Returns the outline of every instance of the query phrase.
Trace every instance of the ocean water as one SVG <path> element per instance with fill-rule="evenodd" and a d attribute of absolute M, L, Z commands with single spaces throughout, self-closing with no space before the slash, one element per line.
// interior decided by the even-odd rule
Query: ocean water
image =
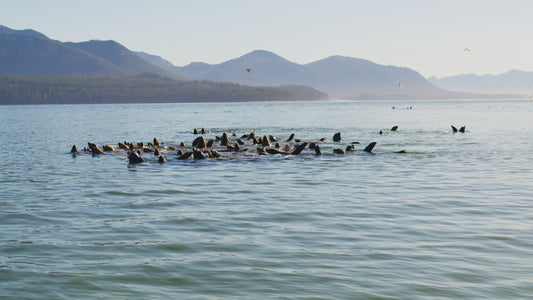
<path fill-rule="evenodd" d="M 533 297 L 533 101 L 447 101 L 363 102 L 309 102 L 117 105 L 0 106 L 0 299 L 445 299 L 528 299 Z M 74 157 L 69 151 L 74 143 L 81 149 L 90 142 L 115 145 L 121 141 L 150 142 L 155 136 L 166 146 L 191 143 L 197 136 L 191 133 L 194 128 L 207 128 L 206 140 L 224 133 L 273 135 L 284 141 L 291 134 L 304 141 L 328 140 L 320 145 L 323 155 L 317 156 L 308 148 L 300 155 L 256 155 L 255 146 L 247 144 L 250 153 L 226 154 L 219 160 L 177 160 L 176 150 L 164 152 L 167 162 L 160 165 L 152 154 L 144 152 L 145 163 L 131 165 L 123 151 L 94 156 L 83 151 Z M 359 151 L 334 156 L 333 148 L 344 148 L 354 142 L 358 151 L 371 142 L 377 142 L 372 154 Z M 467 133 L 452 133 L 450 125 L 466 126 Z M 331 142 L 335 132 L 342 132 L 341 143 Z M 389 131 L 396 124 L 399 131 Z"/>

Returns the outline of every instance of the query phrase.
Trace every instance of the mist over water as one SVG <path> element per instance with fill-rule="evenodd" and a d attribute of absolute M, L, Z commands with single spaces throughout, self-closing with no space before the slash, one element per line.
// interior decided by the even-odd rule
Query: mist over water
<path fill-rule="evenodd" d="M 404 102 L 323 102 L 44 106 L 0 106 L 0 145 L 2 165 L 0 172 L 0 297 L 18 299 L 126 298 L 130 299 L 165 298 L 211 299 L 230 298 L 418 299 L 529 298 L 533 295 L 533 204 L 532 140 L 533 101 L 408 101 Z M 81 153 L 74 158 L 69 152 L 74 143 L 81 149 L 89 142 L 115 145 L 121 141 L 150 142 L 155 137 L 168 145 L 193 142 L 193 128 L 208 128 L 207 139 L 226 132 L 241 135 L 255 131 L 257 137 L 271 134 L 284 141 L 291 133 L 306 142 L 327 138 L 320 157 L 307 150 L 300 156 L 250 156 L 227 160 L 179 161 L 176 155 L 166 155 L 167 163 L 159 164 L 146 152 L 147 163 L 130 165 L 124 153 L 93 155 Z M 358 151 L 371 142 L 378 142 L 372 154 L 357 152 L 346 155 L 332 155 L 332 148 L 344 148 L 356 140 Z M 453 134 L 449 125 L 466 126 L 468 132 Z M 342 132 L 342 141 L 337 145 L 330 140 L 335 132 Z M 389 132 L 393 125 L 399 126 L 398 132 Z"/>

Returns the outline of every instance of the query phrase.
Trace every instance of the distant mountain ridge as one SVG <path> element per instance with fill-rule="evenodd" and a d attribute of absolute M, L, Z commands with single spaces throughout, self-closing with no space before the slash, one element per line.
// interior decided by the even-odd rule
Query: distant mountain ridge
<path fill-rule="evenodd" d="M 117 42 L 96 40 L 76 43 L 53 40 L 34 30 L 16 30 L 0 25 L 0 75 L 51 76 L 101 76 L 122 77 L 148 73 L 183 80 L 205 80 L 253 86 L 306 86 L 328 94 L 333 98 L 350 99 L 450 99 L 485 98 L 491 95 L 449 91 L 458 89 L 452 88 L 446 89 L 445 81 L 428 80 L 412 69 L 401 67 L 380 65 L 364 59 L 341 56 L 333 56 L 303 65 L 292 62 L 274 53 L 263 50 L 256 50 L 234 59 L 218 64 L 195 62 L 182 67 L 175 66 L 161 57 L 143 52 L 133 52 Z M 498 95 L 498 97 L 507 97 L 510 95 Z"/>
<path fill-rule="evenodd" d="M 14 30 L 4 26 L 0 26 L 0 75 L 12 74 L 19 75 L 46 76 L 72 75 L 91 76 L 128 76 L 145 72 L 154 73 L 160 75 L 171 76 L 171 73 L 165 70 L 147 62 L 121 45 L 113 41 L 91 41 L 79 43 L 64 43 L 50 39 L 44 35 L 33 30 Z"/>
<path fill-rule="evenodd" d="M 443 88 L 456 91 L 478 93 L 509 93 L 529 96 L 533 95 L 533 72 L 528 72 L 516 70 L 512 70 L 503 74 L 493 75 L 488 74 L 480 76 L 473 74 L 463 74 L 455 76 L 440 78 L 433 76 L 428 79 L 431 82 Z"/>
<path fill-rule="evenodd" d="M 325 59 L 302 65 L 291 62 L 271 52 L 263 50 L 256 50 L 238 58 L 214 65 L 202 63 L 192 63 L 183 67 L 173 67 L 166 70 L 189 78 L 231 82 L 255 86 L 273 86 L 286 84 L 305 85 L 310 86 L 326 93 L 335 98 L 357 99 L 368 98 L 412 98 L 416 99 L 429 98 L 444 98 L 452 96 L 451 93 L 435 86 L 413 69 L 379 65 L 367 60 L 340 56 L 332 56 Z"/>

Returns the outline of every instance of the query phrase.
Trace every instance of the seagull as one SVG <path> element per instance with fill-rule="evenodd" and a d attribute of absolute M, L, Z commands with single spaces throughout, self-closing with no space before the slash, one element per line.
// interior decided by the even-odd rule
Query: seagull
<path fill-rule="evenodd" d="M 253 68 L 246 68 L 247 72 L 249 73 L 252 69 Z"/>
<path fill-rule="evenodd" d="M 471 52 L 471 50 L 467 48 L 465 48 L 464 51 L 467 52 Z"/>

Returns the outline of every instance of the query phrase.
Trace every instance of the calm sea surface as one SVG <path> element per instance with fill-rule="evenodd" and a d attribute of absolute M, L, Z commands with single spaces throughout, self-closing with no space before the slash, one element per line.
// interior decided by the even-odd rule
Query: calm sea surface
<path fill-rule="evenodd" d="M 481 101 L 477 102 L 425 101 L 399 102 L 343 102 L 34 106 L 0 106 L 0 298 L 13 299 L 347 299 L 531 299 L 533 295 L 533 101 Z M 166 145 L 192 144 L 194 128 L 205 128 L 207 140 L 223 133 L 273 135 L 285 141 L 292 132 L 298 140 L 311 141 L 328 138 L 321 148 L 323 155 L 315 156 L 307 148 L 301 156 L 229 155 L 232 159 L 191 161 L 176 160 L 176 151 L 166 153 L 167 163 L 159 164 L 151 153 L 142 154 L 148 162 L 131 166 L 123 151 L 96 156 L 81 152 L 76 158 L 68 152 L 74 143 L 81 149 L 90 142 L 115 145 L 121 141 L 150 142 L 155 136 Z M 359 150 L 371 142 L 377 142 L 373 155 L 358 151 L 345 155 L 333 155 L 333 148 L 343 148 L 356 141 Z M 451 125 L 468 128 L 465 134 L 451 132 Z M 337 131 L 343 135 L 340 144 L 330 141 Z M 389 132 L 393 124 L 399 127 L 397 132 Z"/>

